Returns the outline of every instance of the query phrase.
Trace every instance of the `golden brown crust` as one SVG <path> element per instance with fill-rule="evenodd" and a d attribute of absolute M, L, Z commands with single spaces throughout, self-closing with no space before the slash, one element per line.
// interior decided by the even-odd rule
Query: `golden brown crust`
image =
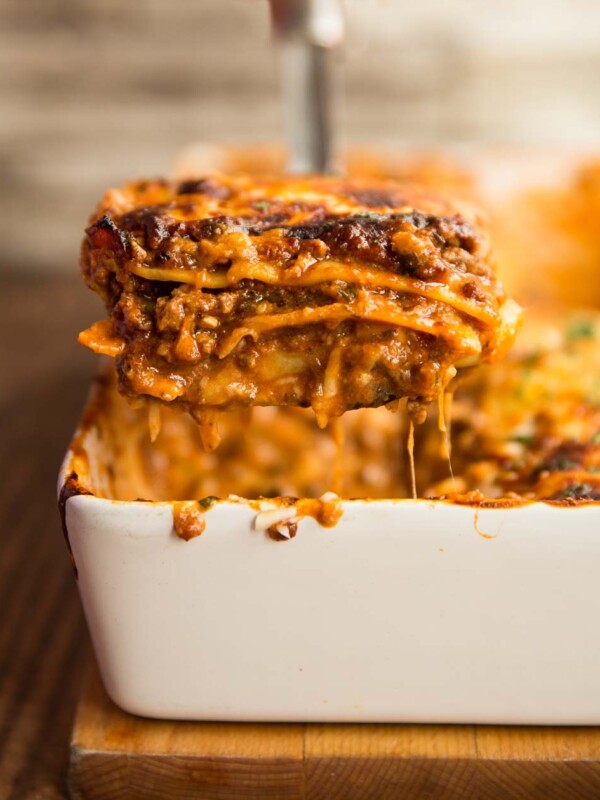
<path fill-rule="evenodd" d="M 104 298 L 112 318 L 111 328 L 97 326 L 84 333 L 81 340 L 91 348 L 117 357 L 122 390 L 132 396 L 144 395 L 179 404 L 197 414 L 205 408 L 238 405 L 312 405 L 323 419 L 354 407 L 377 406 L 405 396 L 411 398 L 418 417 L 463 362 L 499 358 L 514 339 L 519 309 L 507 300 L 495 277 L 483 224 L 472 209 L 458 208 L 415 186 L 318 177 L 260 179 L 237 175 L 180 182 L 142 181 L 108 193 L 88 228 L 82 251 L 82 269 L 87 282 Z"/>
<path fill-rule="evenodd" d="M 109 190 L 88 228 L 83 257 L 84 271 L 97 288 L 108 288 L 104 268 L 124 283 L 126 271 L 135 275 L 140 268 L 156 271 L 155 280 L 160 280 L 161 270 L 196 270 L 194 285 L 203 285 L 202 272 L 223 273 L 223 267 L 255 261 L 277 268 L 298 267 L 298 260 L 314 262 L 339 258 L 346 262 L 354 260 L 424 281 L 440 280 L 452 273 L 459 262 L 462 270 L 491 281 L 493 277 L 488 258 L 489 246 L 481 221 L 471 207 L 454 205 L 412 185 L 352 182 L 323 177 L 267 179 L 230 176 L 172 183 L 160 180 L 132 183 L 120 190 Z M 248 272 L 241 276 L 228 276 L 229 284 L 254 277 Z"/>

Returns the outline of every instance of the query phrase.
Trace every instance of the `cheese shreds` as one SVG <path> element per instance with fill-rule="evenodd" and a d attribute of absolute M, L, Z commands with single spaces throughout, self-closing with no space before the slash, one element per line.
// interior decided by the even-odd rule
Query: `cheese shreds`
<path fill-rule="evenodd" d="M 98 354 L 116 358 L 124 352 L 127 343 L 120 337 L 114 333 L 112 320 L 102 320 L 95 323 L 89 328 L 79 334 L 78 341 Z"/>
<path fill-rule="evenodd" d="M 333 418 L 330 422 L 332 436 L 335 447 L 335 454 L 332 483 L 333 491 L 336 495 L 341 495 L 342 491 L 344 476 L 344 452 L 345 430 L 341 423 L 341 419 L 339 418 Z"/>
<path fill-rule="evenodd" d="M 498 317 L 498 312 L 466 298 L 460 294 L 460 286 L 455 290 L 443 284 L 428 283 L 401 275 L 389 274 L 360 265 L 345 264 L 338 261 L 329 260 L 316 264 L 300 275 L 294 275 L 290 269 L 274 271 L 259 264 L 224 271 L 212 272 L 206 270 L 155 268 L 144 267 L 136 264 L 131 269 L 131 273 L 148 280 L 176 282 L 206 289 L 223 289 L 235 285 L 243 280 L 258 280 L 264 283 L 293 287 L 307 287 L 330 281 L 341 281 L 358 286 L 393 289 L 438 301 L 486 323 L 493 323 Z M 477 279 L 472 280 L 476 285 Z"/>
<path fill-rule="evenodd" d="M 311 406 L 321 426 L 352 409 L 393 404 L 407 397 L 410 417 L 417 424 L 456 370 L 503 358 L 515 337 L 522 313 L 498 282 L 482 215 L 473 207 L 436 196 L 428 189 L 405 183 L 345 179 L 325 176 L 278 176 L 261 178 L 240 174 L 212 175 L 180 181 L 139 181 L 109 192 L 88 226 L 82 249 L 82 271 L 86 280 L 104 299 L 110 318 L 81 333 L 80 341 L 91 349 L 117 358 L 120 390 L 129 398 L 172 404 L 200 421 L 204 445 L 210 450 L 218 444 L 217 411 L 261 406 Z"/>
<path fill-rule="evenodd" d="M 540 318 L 516 354 L 508 355 L 522 312 L 498 282 L 481 219 L 474 210 L 434 198 L 408 185 L 322 178 L 254 178 L 238 175 L 179 181 L 141 181 L 109 192 L 90 222 L 82 255 L 83 277 L 105 302 L 109 317 L 81 334 L 82 344 L 115 358 L 120 391 L 135 408 L 113 392 L 105 429 L 114 428 L 111 477 L 117 499 L 183 500 L 216 495 L 242 503 L 257 497 L 256 513 L 284 508 L 289 518 L 265 529 L 272 538 L 291 539 L 304 513 L 332 520 L 339 505 L 329 488 L 347 497 L 405 497 L 417 494 L 477 505 L 509 504 L 542 500 L 565 505 L 600 502 L 600 395 L 598 376 L 600 322 L 591 311 L 543 325 Z M 594 225 L 600 170 L 582 173 L 572 188 L 510 207 L 511 229 L 500 233 L 501 263 L 505 273 L 532 306 L 547 301 L 552 294 L 593 305 L 598 242 Z M 439 328 L 412 328 L 409 319 L 432 320 Z M 406 397 L 409 414 L 389 414 L 385 409 L 398 409 Z M 328 429 L 320 430 L 313 412 L 299 406 L 311 406 Z M 577 265 L 578 282 L 564 264 Z M 223 436 L 225 446 L 207 453 Z M 228 409 L 217 426 L 219 409 Z M 236 340 L 224 355 L 223 345 Z"/>
<path fill-rule="evenodd" d="M 219 429 L 219 424 L 222 412 L 217 409 L 211 408 L 207 408 L 196 414 L 194 416 L 199 426 L 201 442 L 205 451 L 210 452 L 217 448 L 221 441 L 221 437 Z"/>
<path fill-rule="evenodd" d="M 359 301 L 352 303 L 334 303 L 316 308 L 304 308 L 284 313 L 252 317 L 246 319 L 243 327 L 234 329 L 218 350 L 219 357 L 223 358 L 230 354 L 245 336 L 250 336 L 255 339 L 265 332 L 281 328 L 303 326 L 321 322 L 343 321 L 350 319 L 362 319 L 378 322 L 399 328 L 407 328 L 458 342 L 467 354 L 476 355 L 481 352 L 481 345 L 477 336 L 470 327 L 459 320 L 442 323 L 431 317 L 416 313 L 405 313 L 397 311 L 397 305 L 379 298 L 369 298 L 367 302 Z"/>
<path fill-rule="evenodd" d="M 416 474 L 415 469 L 414 442 L 414 424 L 411 418 L 409 422 L 407 445 L 407 449 L 409 465 L 411 496 L 414 500 L 417 498 Z"/>
<path fill-rule="evenodd" d="M 151 442 L 155 442 L 160 432 L 161 426 L 161 406 L 156 402 L 149 402 L 148 407 L 148 422 L 150 438 Z"/>

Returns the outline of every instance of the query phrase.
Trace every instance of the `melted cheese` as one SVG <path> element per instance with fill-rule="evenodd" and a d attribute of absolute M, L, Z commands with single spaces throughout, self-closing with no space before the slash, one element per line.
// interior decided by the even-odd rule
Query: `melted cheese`
<path fill-rule="evenodd" d="M 315 264 L 299 274 L 295 273 L 293 268 L 279 269 L 268 264 L 246 262 L 226 270 L 221 267 L 214 271 L 204 269 L 162 268 L 151 268 L 136 264 L 129 269 L 135 275 L 150 280 L 175 282 L 211 290 L 231 288 L 243 280 L 256 280 L 269 285 L 311 287 L 330 281 L 340 281 L 364 287 L 389 289 L 419 296 L 444 303 L 451 307 L 485 323 L 490 324 L 498 320 L 498 312 L 488 306 L 468 299 L 460 293 L 462 286 L 451 287 L 442 283 L 426 282 L 406 276 L 387 272 L 359 264 L 350 264 L 328 259 Z M 470 282 L 475 284 L 477 279 L 470 275 Z"/>
<path fill-rule="evenodd" d="M 334 303 L 323 306 L 302 308 L 276 314 L 259 315 L 247 318 L 242 326 L 235 329 L 223 340 L 218 350 L 219 357 L 223 358 L 230 354 L 245 336 L 249 336 L 256 340 L 263 333 L 284 327 L 303 326 L 315 323 L 359 319 L 386 324 L 399 328 L 405 328 L 445 338 L 476 357 L 481 351 L 481 344 L 477 335 L 471 326 L 457 319 L 452 323 L 447 320 L 441 321 L 420 312 L 406 312 L 398 310 L 398 304 L 385 298 L 369 295 L 348 303 Z"/>

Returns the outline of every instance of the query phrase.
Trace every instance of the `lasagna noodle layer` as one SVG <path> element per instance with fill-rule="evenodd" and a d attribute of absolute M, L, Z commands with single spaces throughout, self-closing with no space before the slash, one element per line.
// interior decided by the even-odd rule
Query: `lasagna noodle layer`
<path fill-rule="evenodd" d="M 405 396 L 417 422 L 459 367 L 503 357 L 515 335 L 521 310 L 504 293 L 494 274 L 486 236 L 477 214 L 435 198 L 414 186 L 356 183 L 326 178 L 260 179 L 232 175 L 177 183 L 145 181 L 109 192 L 87 231 L 81 256 L 84 278 L 106 300 L 110 322 L 97 324 L 80 336 L 83 344 L 117 358 L 121 390 L 131 397 L 150 397 L 188 409 L 198 419 L 216 407 L 264 405 L 312 405 L 322 422 L 351 408 L 381 405 Z"/>
<path fill-rule="evenodd" d="M 440 419 L 432 410 L 424 424 L 413 430 L 417 494 L 471 504 L 518 503 L 542 500 L 569 505 L 600 500 L 600 397 L 597 379 L 600 369 L 600 316 L 588 313 L 568 318 L 560 325 L 531 326 L 529 343 L 503 363 L 473 373 L 457 387 L 452 420 L 445 418 L 454 475 L 450 475 L 446 448 L 441 448 Z M 149 437 L 145 408 L 133 409 L 111 387 L 104 397 L 101 423 L 110 452 L 112 495 L 118 499 L 186 500 L 233 494 L 251 499 L 266 496 L 318 497 L 333 488 L 343 497 L 406 497 L 412 495 L 410 458 L 406 448 L 410 424 L 405 415 L 391 413 L 386 408 L 354 410 L 341 417 L 331 431 L 319 429 L 312 413 L 298 408 L 255 408 L 250 415 L 235 409 L 222 416 L 223 444 L 214 453 L 202 452 L 201 432 L 189 417 L 163 407 L 161 433 L 153 443 Z"/>

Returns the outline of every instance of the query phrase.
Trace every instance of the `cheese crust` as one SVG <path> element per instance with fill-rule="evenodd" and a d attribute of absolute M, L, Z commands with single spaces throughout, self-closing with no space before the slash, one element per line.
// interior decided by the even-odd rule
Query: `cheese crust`
<path fill-rule="evenodd" d="M 513 342 L 520 319 L 520 308 L 507 297 L 497 279 L 483 220 L 472 207 L 457 206 L 413 185 L 371 181 L 350 181 L 322 176 L 261 178 L 233 174 L 185 181 L 139 181 L 108 192 L 86 230 L 81 260 L 84 279 L 104 300 L 110 316 L 81 334 L 80 341 L 95 351 L 115 356 L 121 391 L 131 398 L 151 398 L 184 408 L 201 420 L 216 409 L 262 405 L 313 406 L 320 424 L 353 408 L 380 406 L 407 397 L 412 418 L 423 420 L 427 405 L 444 391 L 460 367 L 501 358 Z"/>

